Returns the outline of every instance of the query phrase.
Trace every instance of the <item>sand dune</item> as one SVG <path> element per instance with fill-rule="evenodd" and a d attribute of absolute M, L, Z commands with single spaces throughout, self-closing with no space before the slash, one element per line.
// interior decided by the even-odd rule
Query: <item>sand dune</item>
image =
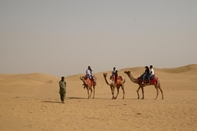
<path fill-rule="evenodd" d="M 161 70 L 169 73 L 183 73 L 193 71 L 196 73 L 197 69 L 197 65 L 195 64 L 191 64 L 193 65 L 188 65 L 180 67 L 168 69 L 163 69 Z"/>
<path fill-rule="evenodd" d="M 117 100 L 111 100 L 111 93 L 110 89 L 106 84 L 103 77 L 103 72 L 96 73 L 97 83 L 95 99 L 87 100 L 87 91 L 82 87 L 82 83 L 78 77 L 84 74 L 79 74 L 66 77 L 67 87 L 67 92 L 65 104 L 60 103 L 58 82 L 60 78 L 44 74 L 37 73 L 27 74 L 0 74 L 0 131 L 19 131 L 23 130 L 34 131 L 60 131 L 64 130 L 73 131 L 82 131 L 84 130 L 99 131 L 103 130 L 126 131 L 196 131 L 197 127 L 197 65 L 193 64 L 175 68 L 165 68 L 163 69 L 155 68 L 155 73 L 161 82 L 161 86 L 164 92 L 164 100 L 161 100 L 161 93 L 156 101 L 155 99 L 156 93 L 154 86 L 145 87 L 145 99 L 143 100 L 137 99 L 136 91 L 138 86 L 130 81 L 124 72 L 126 70 L 130 70 L 135 78 L 139 77 L 144 70 L 144 67 L 127 68 L 119 70 L 119 75 L 126 79 L 125 88 L 125 100 L 122 99 L 122 93 L 121 89 Z M 109 77 L 112 71 L 107 71 Z"/>

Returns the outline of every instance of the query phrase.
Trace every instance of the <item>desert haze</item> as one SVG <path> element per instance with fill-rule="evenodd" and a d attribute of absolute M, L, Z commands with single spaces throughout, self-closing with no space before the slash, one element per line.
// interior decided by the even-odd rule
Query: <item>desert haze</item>
<path fill-rule="evenodd" d="M 175 68 L 165 68 L 163 69 L 155 68 L 155 75 L 159 78 L 164 95 L 164 100 L 161 99 L 161 92 L 156 100 L 154 99 L 156 95 L 156 91 L 154 86 L 149 86 L 145 87 L 145 96 L 144 100 L 138 99 L 136 91 L 139 85 L 133 83 L 123 71 L 130 71 L 135 78 L 139 77 L 144 71 L 143 67 L 128 68 L 119 70 L 119 73 L 126 81 L 124 85 L 125 93 L 125 99 L 122 99 L 123 95 L 121 88 L 117 99 L 111 99 L 112 96 L 110 88 L 104 81 L 103 72 L 101 72 L 94 74 L 97 78 L 97 84 L 96 88 L 95 99 L 87 99 L 87 90 L 83 88 L 82 81 L 78 78 L 84 74 L 75 75 L 66 77 L 67 87 L 66 99 L 64 104 L 60 103 L 59 92 L 59 87 L 58 83 L 60 78 L 40 73 L 24 74 L 0 74 L 0 131 L 64 131 L 62 130 L 71 131 L 197 131 L 197 66 L 196 64 L 189 65 Z M 108 77 L 109 78 L 111 71 L 108 71 Z M 140 89 L 140 97 L 143 95 Z"/>

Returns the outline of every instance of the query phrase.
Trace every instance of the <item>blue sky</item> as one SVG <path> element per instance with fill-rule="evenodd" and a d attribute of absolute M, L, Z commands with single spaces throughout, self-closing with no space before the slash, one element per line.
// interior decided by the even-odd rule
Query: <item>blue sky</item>
<path fill-rule="evenodd" d="M 34 72 L 49 74 L 57 76 L 65 75 L 66 76 L 76 74 L 84 73 L 88 65 L 92 67 L 94 72 L 109 71 L 115 66 L 119 69 L 130 67 L 143 67 L 151 64 L 157 68 L 170 68 L 182 66 L 189 64 L 197 64 L 197 0 L 191 0 L 127 0 L 63 0 L 56 1 L 52 0 L 33 1 L 27 0 L 0 0 L 0 64 L 1 62 L 0 74 L 36 73 Z"/>

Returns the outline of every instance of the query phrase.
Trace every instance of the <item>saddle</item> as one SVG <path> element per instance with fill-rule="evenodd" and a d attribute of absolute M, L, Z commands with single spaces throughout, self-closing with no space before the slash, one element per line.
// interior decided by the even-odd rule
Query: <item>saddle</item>
<path fill-rule="evenodd" d="M 121 76 L 117 76 L 116 81 L 116 83 L 115 80 L 115 76 L 114 76 L 110 78 L 112 79 L 110 80 L 114 81 L 116 85 L 117 84 L 122 84 L 122 82 L 123 78 Z"/>
<path fill-rule="evenodd" d="M 89 77 L 85 79 L 87 80 L 86 81 L 89 87 L 91 87 L 93 84 L 93 82 L 96 83 L 96 78 L 94 76 L 94 81 L 92 82 Z"/>
<path fill-rule="evenodd" d="M 154 76 L 152 77 L 151 77 L 150 81 L 150 85 L 156 85 L 157 83 L 158 78 Z M 138 83 L 141 84 L 142 82 L 142 76 L 138 77 Z M 144 83 L 148 83 L 149 81 L 148 82 L 148 77 L 146 77 L 144 81 Z"/>

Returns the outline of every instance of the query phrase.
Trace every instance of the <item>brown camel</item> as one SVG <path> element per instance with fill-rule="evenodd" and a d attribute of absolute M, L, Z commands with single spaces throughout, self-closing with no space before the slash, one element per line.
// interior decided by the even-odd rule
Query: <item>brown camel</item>
<path fill-rule="evenodd" d="M 142 90 L 142 99 L 144 99 L 144 87 L 150 85 L 147 83 L 141 84 L 138 79 L 134 78 L 130 72 L 131 71 L 126 71 L 123 73 L 127 74 L 130 79 L 133 83 L 135 83 L 139 85 L 139 88 L 137 90 L 138 100 L 140 98 L 139 93 L 140 87 Z M 156 98 L 154 99 L 157 99 L 159 93 L 158 89 L 161 91 L 162 99 L 164 99 L 163 92 L 161 88 L 160 81 L 157 79 L 156 85 L 155 83 L 154 85 L 156 89 L 157 95 L 156 93 Z"/>
<path fill-rule="evenodd" d="M 125 80 L 120 79 L 122 80 L 118 79 L 116 83 L 114 82 L 109 83 L 106 77 L 107 77 L 107 73 L 103 73 L 104 78 L 107 85 L 109 85 L 112 93 L 112 99 L 116 99 L 119 93 L 119 88 L 121 87 L 123 91 L 123 100 L 125 96 L 124 86 Z M 116 97 L 114 96 L 115 88 L 117 88 L 117 93 Z"/>
<path fill-rule="evenodd" d="M 88 89 L 87 90 L 88 95 L 88 99 L 90 99 L 92 94 L 93 91 L 93 98 L 92 96 L 93 100 L 95 96 L 95 91 L 96 81 L 93 82 L 93 85 L 90 79 L 88 77 L 85 81 L 85 79 L 83 75 L 81 78 L 80 76 L 80 80 L 82 80 L 84 88 Z"/>

